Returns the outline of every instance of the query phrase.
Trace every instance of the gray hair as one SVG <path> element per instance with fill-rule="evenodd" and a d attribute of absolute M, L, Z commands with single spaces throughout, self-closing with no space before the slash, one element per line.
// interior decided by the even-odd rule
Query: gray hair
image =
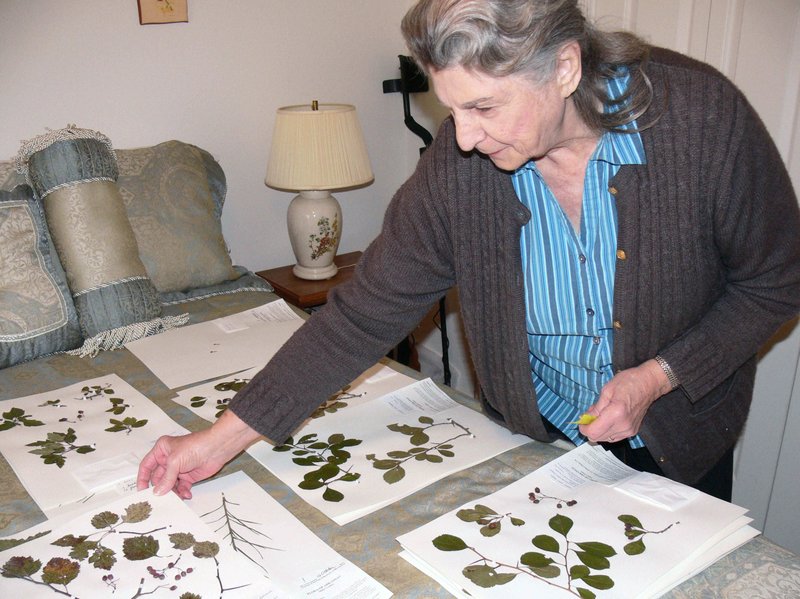
<path fill-rule="evenodd" d="M 420 0 L 408 12 L 402 21 L 402 31 L 412 57 L 424 71 L 439 70 L 455 66 L 477 70 L 493 76 L 523 75 L 537 84 L 546 81 L 554 75 L 558 53 L 565 44 L 576 40 L 581 48 L 582 62 L 582 79 L 573 97 L 577 110 L 585 122 L 595 130 L 615 130 L 640 117 L 652 102 L 652 90 L 649 80 L 643 70 L 649 55 L 649 46 L 642 40 L 629 32 L 601 32 L 588 23 L 575 0 Z M 608 97 L 605 80 L 620 73 L 621 68 L 627 68 L 631 79 L 624 97 L 613 100 Z"/>

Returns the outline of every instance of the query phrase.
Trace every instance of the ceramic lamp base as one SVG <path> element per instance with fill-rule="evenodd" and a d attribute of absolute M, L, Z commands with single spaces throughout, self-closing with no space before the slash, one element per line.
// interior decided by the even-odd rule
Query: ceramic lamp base
<path fill-rule="evenodd" d="M 310 280 L 322 280 L 335 276 L 338 270 L 334 261 L 341 237 L 342 215 L 339 203 L 328 191 L 302 191 L 290 203 L 287 213 L 287 223 L 290 240 L 297 262 L 292 271 L 297 277 Z"/>

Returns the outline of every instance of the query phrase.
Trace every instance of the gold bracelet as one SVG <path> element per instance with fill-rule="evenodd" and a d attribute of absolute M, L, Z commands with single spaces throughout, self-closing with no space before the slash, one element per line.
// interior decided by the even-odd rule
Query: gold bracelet
<path fill-rule="evenodd" d="M 672 390 L 676 389 L 679 385 L 679 381 L 678 378 L 669 364 L 662 356 L 656 355 L 654 359 L 660 366 L 667 377 L 667 378 Z"/>

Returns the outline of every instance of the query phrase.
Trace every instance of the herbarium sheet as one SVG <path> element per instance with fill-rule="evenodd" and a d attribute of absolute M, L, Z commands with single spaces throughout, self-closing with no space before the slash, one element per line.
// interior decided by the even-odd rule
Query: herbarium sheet
<path fill-rule="evenodd" d="M 275 353 L 305 321 L 289 307 L 284 300 L 277 300 L 253 309 L 216 319 L 174 329 L 129 343 L 125 347 L 144 363 L 168 388 L 175 389 L 231 373 L 253 368 L 262 369 Z"/>
<path fill-rule="evenodd" d="M 450 398 L 428 378 L 408 385 L 367 402 L 351 406 L 336 395 L 319 409 L 309 421 L 281 445 L 275 446 L 262 441 L 246 450 L 308 502 L 341 525 L 386 506 L 440 479 L 530 441 L 526 436 L 513 434 L 477 411 L 459 404 Z"/>
<path fill-rule="evenodd" d="M 397 539 L 404 548 L 403 556 L 458 597 L 508 599 L 514 597 L 553 599 L 582 598 L 639 599 L 656 597 L 758 533 L 747 524 L 746 510 L 667 479 L 629 469 L 601 447 L 585 444 L 495 493 L 466 504 Z"/>
<path fill-rule="evenodd" d="M 281 596 L 261 569 L 233 549 L 172 492 L 158 497 L 148 489 L 63 521 L 30 541 L 0 552 L 0 596 L 36 599 L 63 597 L 85 598 L 116 597 L 130 599 L 147 596 L 193 599 L 249 599 Z"/>
<path fill-rule="evenodd" d="M 120 494 L 134 490 L 139 462 L 160 436 L 184 434 L 188 432 L 173 421 L 151 401 L 118 376 L 112 374 L 85 381 L 47 392 L 4 401 L 0 415 L 0 450 L 40 509 L 50 516 L 94 495 L 105 493 Z"/>
<path fill-rule="evenodd" d="M 391 596 L 391 592 L 321 540 L 242 471 L 193 487 L 193 498 L 186 503 L 196 513 L 231 547 L 267 576 L 281 595 L 293 599 L 307 598 L 312 599 L 384 599 Z"/>

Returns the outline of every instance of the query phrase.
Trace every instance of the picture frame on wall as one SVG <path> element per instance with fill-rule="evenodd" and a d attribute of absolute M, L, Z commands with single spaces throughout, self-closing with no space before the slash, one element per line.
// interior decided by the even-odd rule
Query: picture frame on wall
<path fill-rule="evenodd" d="M 162 24 L 169 23 L 188 22 L 188 0 L 138 0 L 139 21 L 141 25 L 150 24 Z"/>

